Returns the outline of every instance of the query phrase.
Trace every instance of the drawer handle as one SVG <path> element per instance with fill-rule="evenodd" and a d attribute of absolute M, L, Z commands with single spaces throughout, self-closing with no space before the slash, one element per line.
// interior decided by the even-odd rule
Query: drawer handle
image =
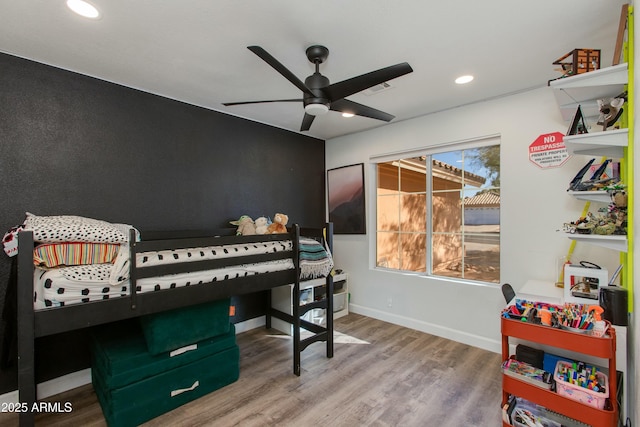
<path fill-rule="evenodd" d="M 180 348 L 179 348 L 170 352 L 169 356 L 172 357 L 185 353 L 189 351 L 197 350 L 198 346 L 197 343 L 195 344 L 190 345 Z"/>
<path fill-rule="evenodd" d="M 182 389 L 179 389 L 171 391 L 171 397 L 174 397 L 185 392 L 191 391 L 198 387 L 199 386 L 199 382 L 197 379 L 191 387 Z"/>

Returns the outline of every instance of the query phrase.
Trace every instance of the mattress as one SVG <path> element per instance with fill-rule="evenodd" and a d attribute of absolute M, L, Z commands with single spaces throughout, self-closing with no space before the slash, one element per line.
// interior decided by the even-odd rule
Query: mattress
<path fill-rule="evenodd" d="M 109 282 L 110 263 L 57 268 L 49 270 L 34 269 L 34 306 L 36 310 L 46 308 L 107 299 L 129 295 L 130 282 L 128 280 L 113 286 Z M 257 274 L 285 270 L 293 268 L 293 262 L 288 259 L 258 264 L 252 264 L 219 269 L 177 274 L 159 277 L 141 279 L 137 281 L 137 292 L 142 293 L 198 284 L 215 282 Z"/>
<path fill-rule="evenodd" d="M 46 270 L 38 268 L 34 269 L 34 306 L 36 310 L 86 302 L 102 300 L 129 295 L 130 283 L 128 277 L 128 247 L 124 244 L 114 264 L 92 264 L 55 268 Z M 293 269 L 294 265 L 292 258 L 261 263 L 245 264 L 211 270 L 198 271 L 141 279 L 137 281 L 137 292 L 144 293 L 204 283 L 210 283 L 253 275 Z M 292 241 L 275 241 L 268 242 L 241 244 L 151 252 L 137 254 L 136 263 L 141 266 L 151 266 L 251 255 L 292 250 Z M 329 275 L 333 267 L 331 253 L 313 239 L 301 239 L 300 254 L 301 280 Z"/>

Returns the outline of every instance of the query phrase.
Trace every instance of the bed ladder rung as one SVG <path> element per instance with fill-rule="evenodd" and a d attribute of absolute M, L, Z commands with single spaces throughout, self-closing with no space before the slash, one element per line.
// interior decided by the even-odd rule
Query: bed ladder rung
<path fill-rule="evenodd" d="M 327 335 L 328 335 L 327 331 L 323 331 L 325 332 L 318 333 L 301 340 L 300 343 L 300 351 L 303 351 L 307 347 L 312 344 L 316 342 L 325 341 L 327 340 Z"/>

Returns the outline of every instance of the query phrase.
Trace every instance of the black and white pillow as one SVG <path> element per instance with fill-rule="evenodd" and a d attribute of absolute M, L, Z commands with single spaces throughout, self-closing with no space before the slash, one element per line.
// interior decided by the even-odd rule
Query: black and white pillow
<path fill-rule="evenodd" d="M 65 215 L 57 216 L 38 216 L 27 212 L 24 229 L 33 231 L 34 237 L 34 241 L 46 243 L 69 242 L 119 243 L 123 243 L 128 241 L 128 236 L 121 224 L 115 225 L 104 221 L 78 216 Z"/>

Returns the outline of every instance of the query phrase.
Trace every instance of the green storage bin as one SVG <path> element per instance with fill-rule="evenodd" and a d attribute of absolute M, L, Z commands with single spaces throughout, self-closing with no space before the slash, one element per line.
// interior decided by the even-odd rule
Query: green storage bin
<path fill-rule="evenodd" d="M 92 383 L 109 427 L 136 426 L 191 401 L 236 381 L 239 376 L 239 350 L 236 341 L 234 324 L 227 324 L 226 333 L 194 343 L 171 352 L 151 354 L 148 350 L 145 338 L 139 323 L 135 320 L 95 327 L 92 334 Z"/>
<path fill-rule="evenodd" d="M 149 352 L 154 355 L 177 349 L 196 342 L 227 333 L 229 329 L 229 318 L 230 298 L 220 300 L 197 305 L 144 316 L 140 317 L 140 321 Z"/>
<path fill-rule="evenodd" d="M 136 426 L 234 382 L 239 378 L 239 347 L 235 344 L 233 347 L 189 363 L 116 389 L 109 389 L 106 385 L 105 378 L 100 370 L 92 370 L 92 382 L 109 427 L 121 427 Z"/>
<path fill-rule="evenodd" d="M 120 325 L 108 325 L 94 329 L 92 336 L 92 369 L 100 371 L 105 387 L 109 389 L 119 388 L 166 371 L 195 361 L 230 348 L 236 345 L 235 325 L 228 324 L 226 333 L 172 351 L 159 354 L 151 354 L 148 350 L 143 334 L 137 322 L 130 322 Z"/>

